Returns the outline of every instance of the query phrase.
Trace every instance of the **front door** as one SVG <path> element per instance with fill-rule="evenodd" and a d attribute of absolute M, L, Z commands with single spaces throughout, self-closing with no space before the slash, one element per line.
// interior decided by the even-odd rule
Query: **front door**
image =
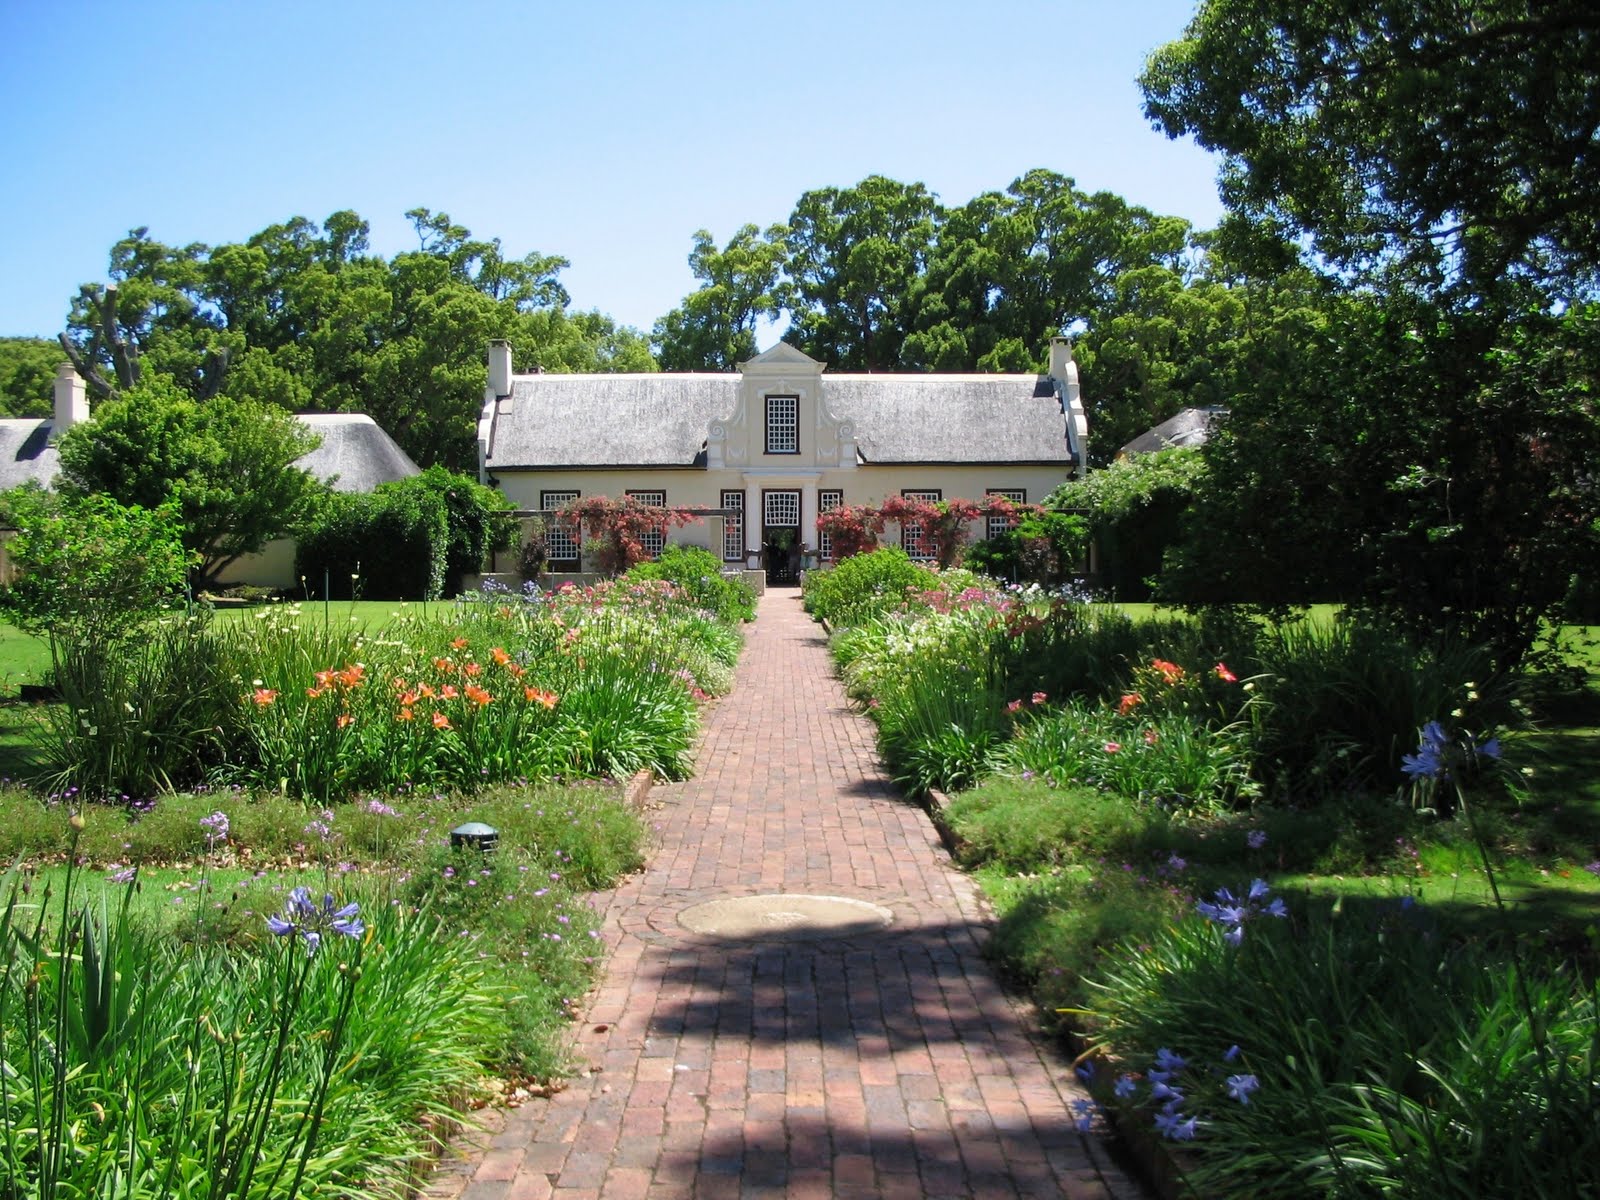
<path fill-rule="evenodd" d="M 763 549 L 767 584 L 772 585 L 792 585 L 799 581 L 802 547 L 800 535 L 800 492 L 796 490 L 774 490 L 763 491 Z"/>

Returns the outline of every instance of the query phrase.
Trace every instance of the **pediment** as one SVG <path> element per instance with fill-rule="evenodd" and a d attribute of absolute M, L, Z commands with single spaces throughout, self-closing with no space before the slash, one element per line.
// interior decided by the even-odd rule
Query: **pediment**
<path fill-rule="evenodd" d="M 788 343 L 780 341 L 770 349 L 739 365 L 741 372 L 747 372 L 752 368 L 769 368 L 788 369 L 803 368 L 818 372 L 822 370 L 825 364 L 811 358 Z"/>

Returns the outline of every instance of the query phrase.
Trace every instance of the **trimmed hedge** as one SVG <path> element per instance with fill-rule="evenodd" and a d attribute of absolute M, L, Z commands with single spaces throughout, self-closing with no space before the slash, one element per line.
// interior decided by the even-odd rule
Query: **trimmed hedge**
<path fill-rule="evenodd" d="M 309 596 L 320 596 L 326 582 L 329 599 L 437 599 L 443 593 L 451 534 L 445 503 L 427 488 L 402 488 L 367 495 L 335 493 L 324 502 L 297 543 L 296 571 Z"/>

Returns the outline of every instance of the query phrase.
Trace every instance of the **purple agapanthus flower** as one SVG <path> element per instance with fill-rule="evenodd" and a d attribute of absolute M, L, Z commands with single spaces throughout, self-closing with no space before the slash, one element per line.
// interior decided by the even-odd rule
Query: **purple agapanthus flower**
<path fill-rule="evenodd" d="M 1260 1087 L 1259 1082 L 1255 1074 L 1238 1074 L 1227 1077 L 1225 1081 L 1229 1096 L 1239 1101 L 1243 1104 L 1249 1104 L 1249 1095 Z"/>
<path fill-rule="evenodd" d="M 1123 1074 L 1116 1081 L 1113 1087 L 1113 1094 L 1120 1099 L 1125 1099 L 1133 1095 L 1136 1089 L 1136 1077 L 1131 1074 Z"/>
<path fill-rule="evenodd" d="M 199 819 L 199 824 L 208 831 L 208 838 L 213 840 L 226 839 L 229 833 L 229 820 L 226 814 L 220 811 L 216 811 L 209 815 Z"/>
<path fill-rule="evenodd" d="M 1196 911 L 1208 920 L 1225 927 L 1224 939 L 1231 945 L 1241 944 L 1245 922 L 1259 916 L 1287 917 L 1288 911 L 1280 898 L 1267 899 L 1271 890 L 1263 880 L 1257 879 L 1252 882 L 1244 900 L 1240 901 L 1226 888 L 1220 888 L 1214 893 L 1216 902 L 1196 901 Z"/>
<path fill-rule="evenodd" d="M 298 886 L 291 891 L 282 914 L 269 915 L 265 920 L 269 930 L 275 936 L 284 937 L 298 934 L 306 947 L 308 956 L 315 953 L 327 931 L 353 939 L 359 939 L 365 933 L 365 926 L 359 915 L 359 905 L 353 902 L 337 908 L 335 898 L 330 894 L 325 894 L 320 906 L 312 901 L 308 887 Z"/>
<path fill-rule="evenodd" d="M 1181 1072 L 1187 1065 L 1187 1061 L 1179 1055 L 1166 1047 L 1160 1047 L 1155 1054 L 1155 1063 L 1158 1070 L 1171 1073 Z"/>

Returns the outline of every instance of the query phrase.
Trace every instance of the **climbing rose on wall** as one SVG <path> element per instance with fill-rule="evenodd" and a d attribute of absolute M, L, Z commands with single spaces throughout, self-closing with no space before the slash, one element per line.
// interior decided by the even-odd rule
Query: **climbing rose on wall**
<path fill-rule="evenodd" d="M 630 496 L 614 499 L 597 495 L 571 501 L 557 509 L 557 519 L 570 518 L 579 521 L 586 536 L 583 548 L 595 569 L 606 577 L 620 574 L 650 557 L 642 539 L 651 534 L 663 537 L 669 529 L 684 526 L 699 519 L 683 509 L 645 504 Z"/>

